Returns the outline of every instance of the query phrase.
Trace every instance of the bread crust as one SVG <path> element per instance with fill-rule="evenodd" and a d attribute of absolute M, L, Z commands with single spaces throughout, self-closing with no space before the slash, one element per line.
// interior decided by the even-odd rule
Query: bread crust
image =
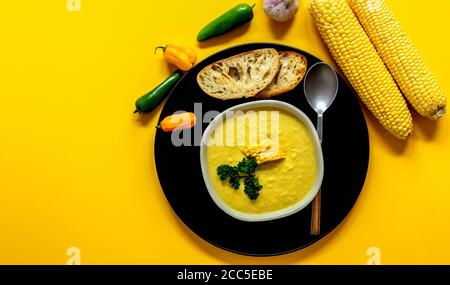
<path fill-rule="evenodd" d="M 257 95 L 258 98 L 268 98 L 280 95 L 290 91 L 294 89 L 303 79 L 307 71 L 307 67 L 308 65 L 306 57 L 302 54 L 296 52 L 288 51 L 279 52 L 280 63 L 278 72 L 274 79 L 274 81 Z M 282 78 L 280 77 L 285 77 L 286 79 L 284 83 Z M 290 73 L 288 77 L 286 73 Z"/>
<path fill-rule="evenodd" d="M 216 62 L 209 65 L 197 74 L 197 81 L 201 89 L 208 95 L 218 99 L 225 100 L 254 97 L 267 87 L 274 79 L 279 69 L 279 56 L 277 50 L 270 48 L 266 48 L 245 52 Z"/>

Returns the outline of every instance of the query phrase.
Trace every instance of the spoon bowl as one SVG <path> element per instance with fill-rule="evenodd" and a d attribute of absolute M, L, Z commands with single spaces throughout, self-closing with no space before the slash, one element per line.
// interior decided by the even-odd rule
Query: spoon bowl
<path fill-rule="evenodd" d="M 323 114 L 331 105 L 335 99 L 338 91 L 339 85 L 338 78 L 336 73 L 332 67 L 325 63 L 319 62 L 312 66 L 308 71 L 305 77 L 304 84 L 304 90 L 306 98 L 311 107 L 319 114 Z"/>

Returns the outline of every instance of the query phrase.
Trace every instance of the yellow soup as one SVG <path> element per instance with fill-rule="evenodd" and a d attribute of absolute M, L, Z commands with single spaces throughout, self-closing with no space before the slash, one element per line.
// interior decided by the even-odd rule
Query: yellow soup
<path fill-rule="evenodd" d="M 244 213 L 267 213 L 283 209 L 293 205 L 300 201 L 312 190 L 317 178 L 317 165 L 314 141 L 310 134 L 306 125 L 300 119 L 289 113 L 281 110 L 260 107 L 237 117 L 229 117 L 217 126 L 211 137 L 207 140 L 206 157 L 210 178 L 215 190 L 224 203 L 234 209 Z M 244 186 L 241 180 L 240 190 L 234 190 L 228 181 L 221 181 L 217 173 L 217 167 L 224 164 L 235 165 L 244 158 L 242 151 L 243 147 L 262 143 L 263 140 L 270 140 L 272 144 L 282 149 L 286 156 L 284 159 L 267 163 L 261 164 L 256 172 L 256 176 L 263 187 L 258 198 L 253 201 L 244 193 Z"/>

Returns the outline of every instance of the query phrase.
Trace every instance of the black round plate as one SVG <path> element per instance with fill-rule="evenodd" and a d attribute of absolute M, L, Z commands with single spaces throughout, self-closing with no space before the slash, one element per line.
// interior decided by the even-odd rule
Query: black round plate
<path fill-rule="evenodd" d="M 301 249 L 319 240 L 339 225 L 352 208 L 360 193 L 364 183 L 367 171 L 369 158 L 369 142 L 367 126 L 359 103 L 352 90 L 343 79 L 339 78 L 340 89 L 336 99 L 332 106 L 325 114 L 323 148 L 325 171 L 322 187 L 322 215 L 321 220 L 322 234 L 318 236 L 310 236 L 311 205 L 296 214 L 277 220 L 252 223 L 240 221 L 229 216 L 216 206 L 206 188 L 202 175 L 200 164 L 199 146 L 187 146 L 175 147 L 171 140 L 171 133 L 157 132 L 155 140 L 155 157 L 158 176 L 165 195 L 176 214 L 192 231 L 205 240 L 218 247 L 237 253 L 255 256 L 266 256 L 283 254 Z M 206 59 L 184 76 L 173 90 L 162 111 L 160 119 L 181 110 L 194 113 L 194 103 L 201 103 L 203 114 L 211 110 L 222 111 L 240 103 L 252 101 L 248 99 L 223 101 L 209 97 L 201 90 L 196 81 L 197 73 L 210 63 L 244 52 L 261 48 L 274 48 L 280 51 L 295 51 L 306 55 L 309 67 L 321 60 L 303 51 L 288 46 L 266 43 L 256 43 L 238 46 L 220 52 Z M 272 99 L 283 101 L 294 105 L 304 112 L 315 123 L 316 115 L 305 99 L 302 82 L 295 90 Z M 208 124 L 202 122 L 202 118 L 197 118 L 197 132 L 204 131 Z M 194 130 L 190 141 L 194 144 Z"/>

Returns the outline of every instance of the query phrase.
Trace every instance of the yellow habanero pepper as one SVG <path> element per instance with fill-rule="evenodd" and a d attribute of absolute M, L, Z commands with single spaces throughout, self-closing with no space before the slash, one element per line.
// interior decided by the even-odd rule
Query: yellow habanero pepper
<path fill-rule="evenodd" d="M 169 44 L 169 45 L 157 47 L 155 50 L 155 54 L 158 49 L 162 49 L 164 53 L 164 57 L 165 61 L 172 64 L 176 66 L 183 71 L 187 71 L 191 69 L 194 65 L 197 59 L 197 56 L 195 52 L 192 48 L 185 46 L 180 46 Z"/>

